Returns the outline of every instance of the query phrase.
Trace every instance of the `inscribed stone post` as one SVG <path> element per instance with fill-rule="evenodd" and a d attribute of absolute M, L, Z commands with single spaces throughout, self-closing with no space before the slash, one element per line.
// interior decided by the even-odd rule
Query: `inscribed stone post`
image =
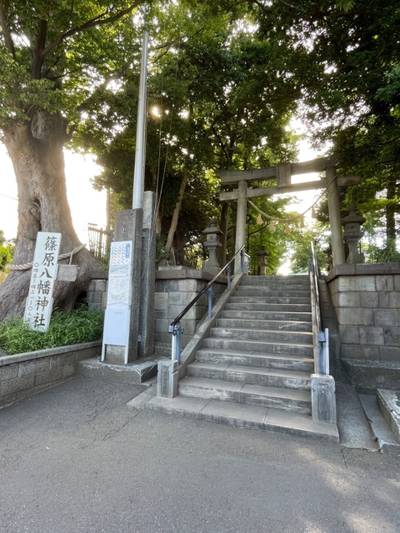
<path fill-rule="evenodd" d="M 44 332 L 48 330 L 50 322 L 53 305 L 53 298 L 54 284 L 57 278 L 58 262 L 58 258 L 61 240 L 61 233 L 38 232 L 35 249 L 32 267 L 32 272 L 29 291 L 26 303 L 24 318 L 30 329 Z"/>

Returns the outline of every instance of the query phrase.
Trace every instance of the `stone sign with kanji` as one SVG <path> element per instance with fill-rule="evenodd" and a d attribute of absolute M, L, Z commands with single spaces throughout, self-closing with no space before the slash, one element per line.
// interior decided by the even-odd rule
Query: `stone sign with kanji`
<path fill-rule="evenodd" d="M 26 303 L 24 319 L 31 329 L 39 331 L 47 331 L 50 322 L 53 304 L 53 291 L 58 269 L 58 258 L 61 240 L 61 233 L 38 232 L 32 268 L 32 272 L 29 291 Z"/>

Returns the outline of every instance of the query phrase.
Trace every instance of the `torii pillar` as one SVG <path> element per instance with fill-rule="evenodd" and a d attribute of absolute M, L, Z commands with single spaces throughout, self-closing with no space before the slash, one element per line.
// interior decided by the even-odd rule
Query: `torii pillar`
<path fill-rule="evenodd" d="M 331 241 L 333 266 L 340 265 L 345 263 L 345 257 L 340 210 L 340 201 L 336 174 L 334 166 L 327 166 L 326 173 L 327 196 L 328 204 L 329 218 L 331 233 Z"/>
<path fill-rule="evenodd" d="M 236 253 L 242 246 L 246 244 L 247 216 L 247 182 L 244 180 L 240 180 L 238 184 L 237 214 L 236 219 L 236 226 L 235 249 Z M 237 274 L 241 271 L 241 254 L 238 254 L 235 259 L 234 273 Z"/>

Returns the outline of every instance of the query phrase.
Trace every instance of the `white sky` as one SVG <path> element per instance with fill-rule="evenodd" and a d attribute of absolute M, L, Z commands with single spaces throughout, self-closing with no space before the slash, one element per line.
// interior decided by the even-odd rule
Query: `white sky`
<path fill-rule="evenodd" d="M 94 156 L 77 154 L 66 150 L 65 155 L 67 190 L 74 226 L 82 242 L 87 244 L 88 240 L 87 223 L 90 223 L 106 226 L 106 191 L 94 191 L 90 181 L 102 169 L 96 164 Z M 12 164 L 4 145 L 0 144 L 0 229 L 3 230 L 7 239 L 15 238 L 17 230 L 17 188 Z"/>

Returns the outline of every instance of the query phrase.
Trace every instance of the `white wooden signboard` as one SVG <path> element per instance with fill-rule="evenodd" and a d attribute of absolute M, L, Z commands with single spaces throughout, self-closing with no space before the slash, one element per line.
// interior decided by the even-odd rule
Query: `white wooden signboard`
<path fill-rule="evenodd" d="M 108 285 L 107 298 L 107 305 L 105 315 L 103 338 L 102 361 L 105 361 L 106 349 L 106 345 L 125 346 L 125 362 L 127 362 L 129 337 L 131 298 L 132 292 L 132 241 L 118 241 L 111 243 L 110 256 Z"/>
<path fill-rule="evenodd" d="M 61 241 L 61 233 L 38 232 L 37 237 L 32 269 L 31 281 L 25 309 L 24 320 L 31 329 L 39 331 L 47 331 L 50 322 L 53 304 L 53 296 L 54 284 L 57 277 L 59 252 Z"/>

